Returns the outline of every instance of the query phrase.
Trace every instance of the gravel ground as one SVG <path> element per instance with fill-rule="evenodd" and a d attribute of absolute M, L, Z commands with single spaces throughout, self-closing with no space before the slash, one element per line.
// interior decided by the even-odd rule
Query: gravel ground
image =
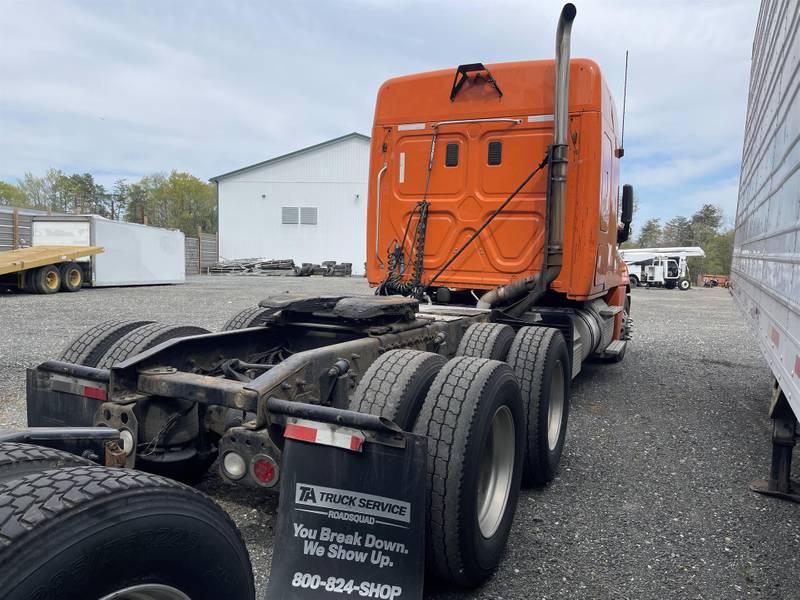
<path fill-rule="evenodd" d="M 430 589 L 429 598 L 555 599 L 734 598 L 800 598 L 800 507 L 753 494 L 746 488 L 750 480 L 768 473 L 770 424 L 765 414 L 771 386 L 770 373 L 725 290 L 694 289 L 688 292 L 636 289 L 632 300 L 636 331 L 623 364 L 586 366 L 574 383 L 568 439 L 560 476 L 546 488 L 523 491 L 505 560 L 496 575 L 480 590 L 466 594 Z M 0 295 L 0 427 L 24 426 L 24 369 L 56 355 L 74 337 L 93 324 L 105 319 L 143 317 L 176 324 L 195 324 L 216 330 L 236 311 L 253 305 L 263 296 L 284 291 L 361 293 L 368 290 L 363 279 L 196 277 L 183 286 L 93 290 L 47 297 L 17 294 Z M 276 504 L 273 497 L 225 486 L 212 473 L 200 485 L 232 514 L 248 542 L 260 591 L 264 588 L 271 557 Z"/>

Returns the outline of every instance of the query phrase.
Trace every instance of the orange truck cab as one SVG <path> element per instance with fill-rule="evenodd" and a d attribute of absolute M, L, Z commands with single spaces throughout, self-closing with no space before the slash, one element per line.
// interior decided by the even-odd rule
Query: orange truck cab
<path fill-rule="evenodd" d="M 630 297 L 627 269 L 616 248 L 629 236 L 633 189 L 624 185 L 620 220 L 619 162 L 623 154 L 619 137 L 620 124 L 614 101 L 598 65 L 589 59 L 569 59 L 570 14 L 565 10 L 568 23 L 559 25 L 555 60 L 477 64 L 390 79 L 381 86 L 377 96 L 371 147 L 367 244 L 367 276 L 380 294 L 404 293 L 438 304 L 468 304 L 493 311 L 497 319 L 540 321 L 545 309 L 595 312 L 601 338 L 592 353 L 624 353 Z M 613 316 L 610 335 L 606 335 L 609 314 Z"/>

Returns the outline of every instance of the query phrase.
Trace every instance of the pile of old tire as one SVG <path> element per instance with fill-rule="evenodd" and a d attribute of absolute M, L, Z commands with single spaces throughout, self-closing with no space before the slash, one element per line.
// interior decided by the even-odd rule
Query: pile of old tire
<path fill-rule="evenodd" d="M 326 277 L 348 277 L 352 275 L 352 263 L 338 263 L 335 261 L 326 261 L 322 263 L 324 269 L 322 275 Z"/>
<path fill-rule="evenodd" d="M 2 443 L 0 447 L 0 584 L 4 600 L 53 599 L 121 599 L 141 598 L 209 600 L 255 597 L 250 558 L 241 535 L 229 516 L 206 495 L 174 481 L 142 472 L 98 466 L 85 459 L 61 451 L 26 444 Z"/>

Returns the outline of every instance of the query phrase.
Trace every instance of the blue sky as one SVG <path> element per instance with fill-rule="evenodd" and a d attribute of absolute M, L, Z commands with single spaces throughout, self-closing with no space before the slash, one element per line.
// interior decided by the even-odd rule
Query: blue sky
<path fill-rule="evenodd" d="M 554 29 L 561 3 L 548 0 L 438 1 L 384 0 L 261 2 L 162 1 L 68 2 L 1 0 L 3 18 L 0 29 L 0 179 L 13 182 L 27 171 L 42 175 L 50 166 L 69 172 L 91 172 L 107 186 L 120 176 L 132 180 L 154 171 L 185 170 L 205 178 L 352 131 L 369 133 L 375 94 L 381 82 L 392 76 L 474 62 L 495 62 L 552 56 Z M 578 13 L 573 32 L 573 56 L 591 57 L 602 66 L 621 109 L 625 49 L 631 52 L 623 182 L 635 184 L 641 208 L 636 220 L 692 213 L 705 201 L 721 206 L 730 220 L 735 212 L 753 33 L 758 13 L 758 0 L 577 0 Z"/>

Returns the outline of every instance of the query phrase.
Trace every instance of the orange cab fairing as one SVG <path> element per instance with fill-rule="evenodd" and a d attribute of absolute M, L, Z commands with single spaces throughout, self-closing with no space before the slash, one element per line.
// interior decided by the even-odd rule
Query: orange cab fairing
<path fill-rule="evenodd" d="M 423 197 L 433 132 L 438 131 L 427 199 L 430 203 L 422 282 L 426 283 L 540 163 L 553 139 L 554 60 L 487 64 L 503 95 L 484 79 L 467 81 L 451 103 L 450 96 L 454 70 L 443 70 L 392 79 L 383 84 L 378 93 L 372 137 L 368 207 L 367 272 L 370 283 L 376 286 L 386 278 L 388 251 L 403 240 L 410 213 Z M 578 301 L 602 296 L 628 280 L 617 252 L 618 143 L 615 105 L 596 63 L 578 58 L 570 62 L 569 123 L 569 159 L 565 219 L 563 268 L 550 288 Z M 538 272 L 542 266 L 547 168 L 538 173 L 464 252 L 433 284 L 457 289 L 489 289 Z M 404 248 L 408 257 L 416 221 L 414 216 Z M 493 119 L 481 122 L 447 124 L 442 121 Z"/>

